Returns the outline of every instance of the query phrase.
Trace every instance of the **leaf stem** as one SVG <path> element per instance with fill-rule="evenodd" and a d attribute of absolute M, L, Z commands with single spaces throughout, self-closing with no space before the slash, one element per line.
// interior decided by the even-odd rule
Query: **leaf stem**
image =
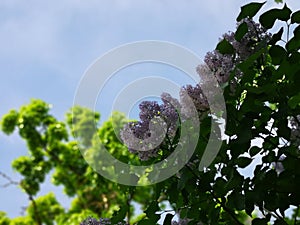
<path fill-rule="evenodd" d="M 290 25 L 287 21 L 286 24 L 287 22 L 287 43 L 289 40 L 289 35 L 290 29 Z"/>

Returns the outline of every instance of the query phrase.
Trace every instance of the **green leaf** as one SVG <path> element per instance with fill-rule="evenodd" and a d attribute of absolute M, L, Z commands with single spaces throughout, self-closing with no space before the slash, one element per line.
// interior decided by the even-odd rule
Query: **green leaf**
<path fill-rule="evenodd" d="M 227 202 L 228 200 L 227 204 L 229 208 L 233 208 L 240 211 L 241 210 L 245 209 L 245 196 L 238 192 L 234 190 L 228 197 Z"/>
<path fill-rule="evenodd" d="M 183 170 L 182 168 L 182 173 L 180 178 L 179 179 L 177 187 L 177 190 L 182 190 L 188 183 L 189 179 L 193 177 L 193 175 L 189 170 L 184 168 Z"/>
<path fill-rule="evenodd" d="M 213 188 L 215 193 L 216 197 L 223 197 L 227 192 L 228 191 L 224 188 L 226 185 L 227 181 L 224 179 L 220 177 L 218 177 L 215 182 L 215 184 Z"/>
<path fill-rule="evenodd" d="M 241 7 L 241 11 L 237 18 L 237 21 L 240 21 L 245 18 L 250 17 L 250 18 L 254 17 L 261 8 L 266 2 L 261 3 L 255 2 L 251 2 L 253 3 L 250 3 Z"/>
<path fill-rule="evenodd" d="M 238 135 L 237 143 L 240 144 L 249 142 L 252 138 L 252 132 L 251 132 L 253 124 L 253 120 L 252 119 L 248 117 L 244 117 L 241 121 L 238 128 L 237 129 Z M 252 98 L 251 100 L 249 96 L 246 102 L 245 100 L 244 103 L 241 108 L 243 111 L 240 112 L 243 113 L 243 114 L 250 111 L 250 104 L 252 108 L 254 104 L 251 103 L 253 103 Z M 244 151 L 247 151 L 247 149 L 244 149 Z"/>
<path fill-rule="evenodd" d="M 244 23 L 241 23 L 237 29 L 237 31 L 235 33 L 235 38 L 237 41 L 241 41 L 241 40 L 248 31 L 248 26 L 246 22 L 242 22 Z"/>
<path fill-rule="evenodd" d="M 290 18 L 291 12 L 292 12 L 285 4 L 283 8 L 284 9 L 272 9 L 264 13 L 260 16 L 259 20 L 263 27 L 264 27 L 267 29 L 268 29 L 272 28 L 274 24 L 277 19 L 283 21 L 288 21 Z"/>
<path fill-rule="evenodd" d="M 158 211 L 159 211 L 158 202 L 156 201 L 152 201 L 149 206 L 145 211 L 146 214 L 148 218 L 156 217 L 158 215 L 154 214 Z"/>
<path fill-rule="evenodd" d="M 286 45 L 286 50 L 287 48 L 288 52 L 293 52 L 291 51 L 298 50 L 300 47 L 300 41 L 294 37 L 293 38 L 289 40 L 289 41 Z"/>
<path fill-rule="evenodd" d="M 114 212 L 112 217 L 111 222 L 112 224 L 116 224 L 121 221 L 123 221 L 124 217 L 125 218 L 128 211 L 128 207 L 127 205 L 123 205 L 120 209 L 120 210 Z"/>
<path fill-rule="evenodd" d="M 252 191 L 246 190 L 245 195 L 245 212 L 250 216 L 252 216 L 252 212 L 254 211 L 255 193 Z"/>
<path fill-rule="evenodd" d="M 299 10 L 295 12 L 294 12 L 291 17 L 291 23 L 300 23 L 300 10 Z"/>
<path fill-rule="evenodd" d="M 249 153 L 251 157 L 252 157 L 258 154 L 261 150 L 262 149 L 256 146 L 254 146 L 250 149 Z"/>
<path fill-rule="evenodd" d="M 272 59 L 273 64 L 278 65 L 282 62 L 282 59 L 283 61 L 287 54 L 287 53 L 284 48 L 278 45 L 274 45 L 276 46 L 272 46 L 269 51 L 270 55 Z"/>
<path fill-rule="evenodd" d="M 224 188 L 228 190 L 236 189 L 240 189 L 241 188 L 244 181 L 243 176 L 240 175 L 238 171 L 234 168 L 231 173 L 229 177 L 229 179 L 225 187 Z"/>
<path fill-rule="evenodd" d="M 279 13 L 278 18 L 279 20 L 287 22 L 290 18 L 292 12 L 290 8 L 288 8 L 286 4 L 285 4 L 283 8 L 283 9 L 280 10 L 280 15 Z"/>
<path fill-rule="evenodd" d="M 294 29 L 293 33 L 294 35 L 294 39 L 295 37 L 299 42 L 300 36 L 300 25 L 299 25 Z"/>
<path fill-rule="evenodd" d="M 232 45 L 224 38 L 223 40 L 219 42 L 216 48 L 221 54 L 230 54 L 234 53 L 234 49 Z"/>
<path fill-rule="evenodd" d="M 293 109 L 294 109 L 298 106 L 300 105 L 300 92 L 299 94 L 291 97 L 288 101 L 288 105 Z"/>
<path fill-rule="evenodd" d="M 252 161 L 252 158 L 244 157 L 242 156 L 238 158 L 235 160 L 235 162 L 239 168 L 244 168 L 248 166 Z"/>
<path fill-rule="evenodd" d="M 288 120 L 286 119 L 282 119 L 278 121 L 277 128 L 278 126 L 277 134 L 282 137 L 286 139 L 287 140 L 289 139 L 291 134 L 291 130 L 288 125 Z"/>
<path fill-rule="evenodd" d="M 286 222 L 281 220 L 281 219 L 282 218 L 278 219 L 274 222 L 274 225 L 286 225 L 287 223 Z"/>
<path fill-rule="evenodd" d="M 274 45 L 275 44 L 282 39 L 282 35 L 284 30 L 282 26 L 279 31 L 277 33 L 273 34 L 271 40 L 269 42 L 270 45 Z"/>
<path fill-rule="evenodd" d="M 284 1 L 280 0 L 275 0 L 276 3 L 282 3 Z"/>
<path fill-rule="evenodd" d="M 255 218 L 252 222 L 252 225 L 267 225 L 269 221 L 269 220 L 265 218 L 263 219 L 259 218 Z"/>
<path fill-rule="evenodd" d="M 169 194 L 169 201 L 173 202 L 177 202 L 179 195 L 178 196 L 178 191 L 176 183 L 173 183 L 167 190 L 167 191 Z M 156 195 L 160 195 L 160 191 L 159 193 Z"/>
<path fill-rule="evenodd" d="M 175 216 L 173 215 L 169 213 L 168 213 L 165 218 L 163 224 L 164 225 L 171 225 L 172 218 Z"/>

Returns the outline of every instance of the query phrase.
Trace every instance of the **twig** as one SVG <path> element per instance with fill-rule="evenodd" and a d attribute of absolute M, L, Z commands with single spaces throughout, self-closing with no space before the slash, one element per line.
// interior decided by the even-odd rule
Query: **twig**
<path fill-rule="evenodd" d="M 18 185 L 21 183 L 13 180 L 11 180 L 13 179 L 4 173 L 0 171 L 0 176 L 9 181 L 7 182 L 9 183 L 4 184 L 0 186 L 1 187 L 5 188 L 11 185 Z"/>

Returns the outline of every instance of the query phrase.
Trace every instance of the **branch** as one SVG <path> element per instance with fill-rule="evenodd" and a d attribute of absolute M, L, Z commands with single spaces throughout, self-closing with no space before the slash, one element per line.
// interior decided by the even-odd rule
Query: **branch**
<path fill-rule="evenodd" d="M 4 173 L 0 171 L 0 176 L 7 180 L 9 182 L 0 186 L 0 187 L 5 188 L 11 185 L 18 185 L 21 183 L 16 181 L 15 181 L 10 177 Z"/>
<path fill-rule="evenodd" d="M 38 209 L 35 201 L 32 195 L 29 195 L 29 199 L 32 203 L 34 211 L 34 215 L 36 219 L 36 221 L 38 225 L 42 225 L 42 223 L 41 219 L 39 215 Z"/>
<path fill-rule="evenodd" d="M 284 219 L 282 216 L 280 216 L 275 210 L 274 212 L 270 211 L 263 207 L 263 210 L 260 211 L 264 212 L 265 211 L 275 218 L 281 220 L 283 224 L 289 225 L 288 224 Z M 263 213 L 264 217 L 266 217 L 265 213 Z"/>

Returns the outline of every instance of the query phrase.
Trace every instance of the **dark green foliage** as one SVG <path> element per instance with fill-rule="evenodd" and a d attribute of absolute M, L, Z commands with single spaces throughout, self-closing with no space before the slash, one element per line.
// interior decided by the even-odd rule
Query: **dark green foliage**
<path fill-rule="evenodd" d="M 295 12 L 294 12 L 291 17 L 291 23 L 300 23 L 300 10 Z"/>
<path fill-rule="evenodd" d="M 290 18 L 290 16 L 292 12 L 287 6 L 286 3 L 282 9 L 272 9 L 264 13 L 260 16 L 259 20 L 263 27 L 264 27 L 267 29 L 268 29 L 272 28 L 274 24 L 277 19 L 282 21 L 286 21 L 287 22 Z"/>
<path fill-rule="evenodd" d="M 255 2 L 251 2 L 253 3 L 250 3 L 241 7 L 241 11 L 237 18 L 237 21 L 240 21 L 245 18 L 250 17 L 248 18 L 253 18 L 265 3 L 266 2 L 261 3 Z"/>
<path fill-rule="evenodd" d="M 232 45 L 225 39 L 223 39 L 223 40 L 219 42 L 216 48 L 221 54 L 232 54 L 234 51 L 234 49 Z"/>
<path fill-rule="evenodd" d="M 244 36 L 248 31 L 248 26 L 246 22 L 241 23 L 238 27 L 236 32 L 235 33 L 235 38 L 237 41 L 241 41 Z"/>

